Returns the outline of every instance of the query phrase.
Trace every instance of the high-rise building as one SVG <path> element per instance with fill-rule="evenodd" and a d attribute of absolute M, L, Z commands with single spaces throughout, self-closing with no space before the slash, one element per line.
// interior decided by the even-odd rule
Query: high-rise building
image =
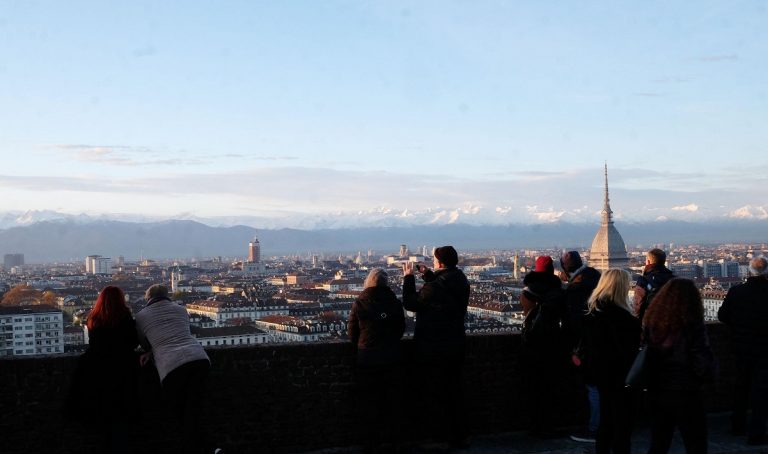
<path fill-rule="evenodd" d="M 9 254 L 4 254 L 4 268 L 8 270 L 16 266 L 24 266 L 24 254 L 18 253 L 13 253 Z"/>
<path fill-rule="evenodd" d="M 258 239 L 254 238 L 250 243 L 249 241 L 249 247 L 248 262 L 255 263 L 260 263 L 260 244 Z"/>
<path fill-rule="evenodd" d="M 97 274 L 101 275 L 112 274 L 111 265 L 111 259 L 108 257 L 103 257 L 99 255 L 90 255 L 86 257 L 85 262 L 86 274 Z"/>
<path fill-rule="evenodd" d="M 600 271 L 606 270 L 610 268 L 626 268 L 629 262 L 625 244 L 623 239 L 615 227 L 612 218 L 612 212 L 609 202 L 607 164 L 605 164 L 605 173 L 604 206 L 601 214 L 601 226 L 593 240 L 590 252 L 589 261 L 589 265 Z"/>
<path fill-rule="evenodd" d="M 399 255 L 400 257 L 404 257 L 407 256 L 408 252 L 408 249 L 406 245 L 405 244 L 401 244 L 400 247 Z"/>

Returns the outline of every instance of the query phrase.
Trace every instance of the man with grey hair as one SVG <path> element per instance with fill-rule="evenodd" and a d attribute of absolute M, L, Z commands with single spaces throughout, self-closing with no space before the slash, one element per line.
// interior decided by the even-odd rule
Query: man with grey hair
<path fill-rule="evenodd" d="M 183 429 L 184 453 L 203 452 L 207 448 L 203 426 L 200 422 L 201 398 L 206 395 L 205 386 L 210 366 L 209 358 L 201 346 L 191 334 L 188 313 L 184 307 L 171 300 L 168 296 L 168 288 L 164 285 L 156 284 L 148 288 L 145 293 L 146 307 L 136 314 L 136 326 L 139 340 L 144 349 L 151 354 L 160 377 L 163 394 Z M 148 356 L 142 355 L 142 365 L 146 364 Z"/>
<path fill-rule="evenodd" d="M 762 256 L 750 260 L 750 274 L 745 283 L 732 287 L 729 291 L 718 313 L 719 320 L 730 327 L 732 334 L 732 343 L 737 362 L 737 378 L 732 419 L 732 429 L 734 434 L 743 435 L 746 431 L 748 444 L 759 445 L 768 443 L 766 432 L 766 424 L 768 420 L 768 260 Z M 747 427 L 747 409 L 749 405 L 753 411 Z"/>

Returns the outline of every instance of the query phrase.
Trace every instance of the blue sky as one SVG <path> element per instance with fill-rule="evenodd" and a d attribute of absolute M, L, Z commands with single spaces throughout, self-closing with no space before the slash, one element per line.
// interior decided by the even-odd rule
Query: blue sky
<path fill-rule="evenodd" d="M 131 213 L 151 215 L 270 216 L 370 211 L 483 210 L 487 219 L 504 212 L 504 222 L 599 217 L 603 162 L 610 164 L 613 210 L 627 219 L 738 217 L 768 217 L 765 188 L 768 102 L 768 5 L 763 1 L 675 2 L 471 1 L 100 2 L 0 1 L 0 188 L 6 210 L 47 209 L 73 213 Z"/>

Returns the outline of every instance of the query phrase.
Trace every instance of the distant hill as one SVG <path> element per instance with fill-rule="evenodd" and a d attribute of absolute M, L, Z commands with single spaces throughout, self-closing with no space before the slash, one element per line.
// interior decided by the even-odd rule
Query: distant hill
<path fill-rule="evenodd" d="M 44 221 L 25 226 L 0 230 L 0 253 L 23 252 L 28 263 L 73 260 L 80 260 L 91 253 L 114 257 L 122 255 L 128 259 L 145 258 L 181 258 L 221 256 L 230 257 L 244 257 L 247 253 L 247 243 L 258 234 L 264 256 L 314 252 L 345 253 L 373 249 L 379 254 L 397 251 L 400 244 L 406 244 L 413 250 L 423 245 L 434 246 L 451 243 L 464 250 L 491 249 L 511 249 L 531 247 L 588 248 L 599 225 L 557 223 L 498 226 L 473 226 L 456 224 L 437 226 L 308 230 L 283 229 L 271 230 L 243 226 L 213 227 L 194 221 L 169 221 L 144 223 L 112 221 L 96 221 L 87 223 L 67 221 Z M 740 242 L 768 242 L 768 221 L 729 221 L 718 223 L 693 223 L 678 221 L 667 221 L 639 224 L 616 224 L 628 247 L 673 242 L 678 244 Z"/>

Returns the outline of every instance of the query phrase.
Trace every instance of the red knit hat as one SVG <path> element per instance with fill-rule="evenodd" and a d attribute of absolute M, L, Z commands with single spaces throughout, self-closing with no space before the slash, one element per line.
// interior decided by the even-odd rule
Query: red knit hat
<path fill-rule="evenodd" d="M 540 256 L 536 258 L 535 267 L 535 272 L 544 272 L 553 273 L 554 271 L 553 259 L 549 256 Z"/>

